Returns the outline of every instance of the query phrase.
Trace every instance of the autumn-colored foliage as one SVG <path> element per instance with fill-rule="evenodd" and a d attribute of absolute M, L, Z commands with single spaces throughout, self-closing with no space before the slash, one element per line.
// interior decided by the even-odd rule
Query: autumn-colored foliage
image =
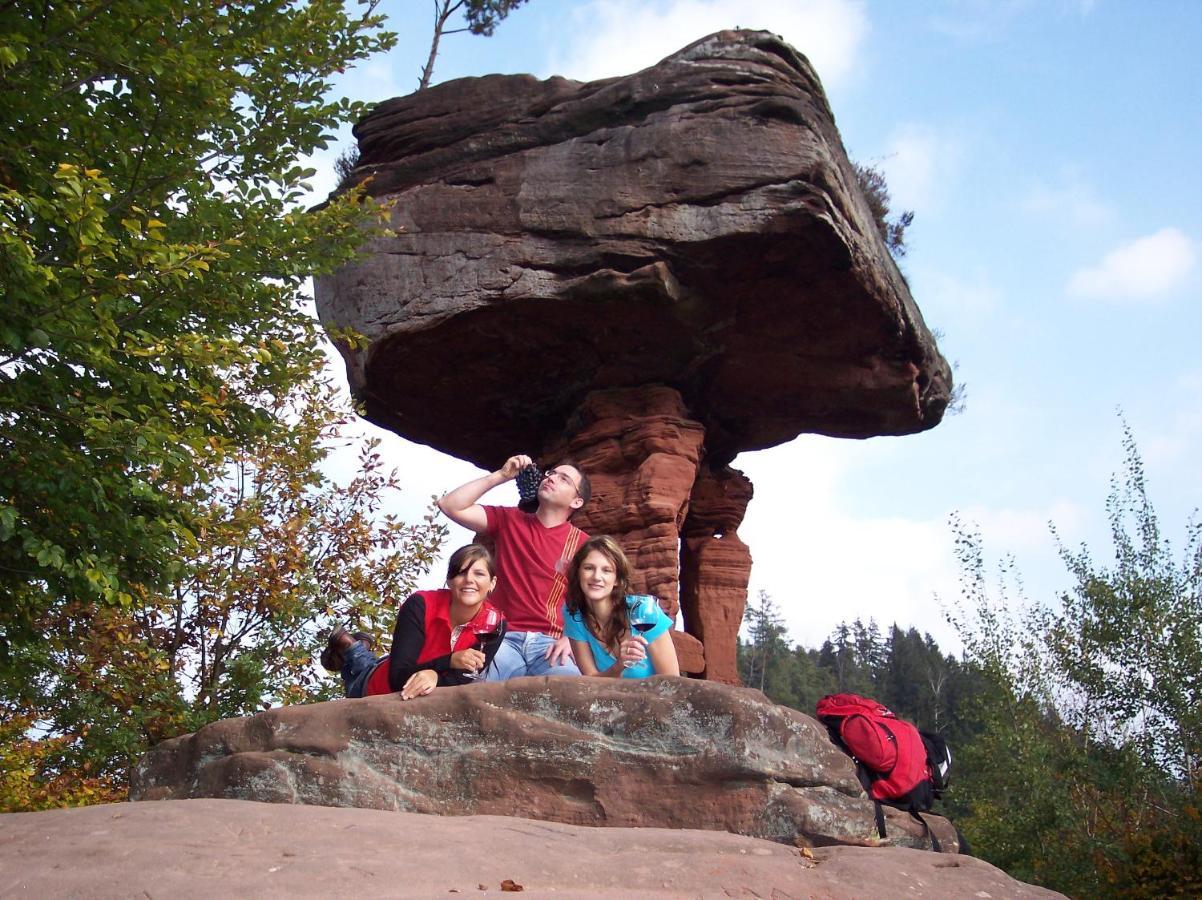
<path fill-rule="evenodd" d="M 0 720 L 0 812 L 29 811 L 116 801 L 124 798 L 125 790 L 114 785 L 110 778 L 90 776 L 86 767 L 64 769 L 58 764 L 73 738 L 68 735 L 41 738 L 31 734 L 35 724 L 29 716 L 18 716 Z"/>
<path fill-rule="evenodd" d="M 38 673 L 28 684 L 10 687 L 5 701 L 13 714 L 3 751 L 21 762 L 25 780 L 3 785 L 0 802 L 12 808 L 101 801 L 122 795 L 133 763 L 148 746 L 220 718 L 250 714 L 267 706 L 325 699 L 336 694 L 336 682 L 316 669 L 313 662 L 324 632 L 335 622 L 348 622 L 381 636 L 390 629 L 399 603 L 429 569 L 445 530 L 431 515 L 417 525 L 406 525 L 380 508 L 396 489 L 395 474 L 386 468 L 372 440 L 361 443 L 358 471 L 343 483 L 328 477 L 322 467 L 346 420 L 329 387 L 317 379 L 294 393 L 277 434 L 227 457 L 219 475 L 197 490 L 197 545 L 179 561 L 179 574 L 166 591 L 143 590 L 128 607 L 81 599 L 53 607 L 37 621 L 45 642 L 24 652 L 25 669 Z M 26 731 L 36 721 L 48 736 L 33 740 Z"/>

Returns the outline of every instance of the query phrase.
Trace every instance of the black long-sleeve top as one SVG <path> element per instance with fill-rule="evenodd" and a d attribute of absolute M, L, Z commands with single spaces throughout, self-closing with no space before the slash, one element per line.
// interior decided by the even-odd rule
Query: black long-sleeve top
<path fill-rule="evenodd" d="M 470 684 L 473 680 L 462 670 L 450 668 L 452 652 L 475 647 L 476 636 L 471 625 L 482 622 L 491 604 L 483 602 L 475 617 L 462 628 L 452 648 L 451 641 L 453 627 L 450 622 L 450 590 L 418 591 L 406 600 L 399 610 L 390 653 L 388 682 L 391 691 L 399 691 L 415 672 L 429 668 L 437 673 L 439 686 Z M 503 639 L 506 625 L 503 619 L 497 636 L 481 648 L 485 655 L 484 669 L 490 665 Z"/>

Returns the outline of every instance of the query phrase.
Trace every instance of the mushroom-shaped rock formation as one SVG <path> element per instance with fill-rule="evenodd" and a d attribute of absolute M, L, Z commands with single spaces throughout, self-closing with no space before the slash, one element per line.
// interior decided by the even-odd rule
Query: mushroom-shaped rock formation
<path fill-rule="evenodd" d="M 636 75 L 587 83 L 516 75 L 461 79 L 381 104 L 355 128 L 361 155 L 351 178 L 391 206 L 392 235 L 372 239 L 363 258 L 316 282 L 317 309 L 326 326 L 353 329 L 367 339 L 343 350 L 353 391 L 370 421 L 490 469 L 518 451 L 548 462 L 572 455 L 594 480 L 594 500 L 576 520 L 586 531 L 615 533 L 634 560 L 637 588 L 659 595 L 670 613 L 682 606 L 686 636 L 677 642 L 687 670 L 735 682 L 734 650 L 752 558 L 735 534 L 752 493 L 750 482 L 729 465 L 740 451 L 771 447 L 805 432 L 857 438 L 918 432 L 938 424 L 949 399 L 951 374 L 884 244 L 842 145 L 820 83 L 804 56 L 768 32 L 735 31 L 712 34 Z"/>

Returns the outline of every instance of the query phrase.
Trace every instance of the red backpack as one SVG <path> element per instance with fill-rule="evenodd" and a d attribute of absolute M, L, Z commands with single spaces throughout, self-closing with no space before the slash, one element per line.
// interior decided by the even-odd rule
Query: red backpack
<path fill-rule="evenodd" d="M 927 811 L 947 787 L 952 758 L 945 742 L 939 735 L 919 731 L 913 724 L 897 718 L 893 712 L 879 702 L 854 694 L 845 693 L 825 696 L 817 704 L 816 716 L 827 728 L 833 742 L 854 758 L 862 785 L 875 803 L 877 828 L 881 838 L 886 837 L 882 803 L 910 812 L 926 828 L 935 851 L 941 848 L 919 813 Z"/>

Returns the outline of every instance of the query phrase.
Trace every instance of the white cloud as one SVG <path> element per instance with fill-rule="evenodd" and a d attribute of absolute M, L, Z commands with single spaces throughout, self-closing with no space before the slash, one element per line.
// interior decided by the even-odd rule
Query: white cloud
<path fill-rule="evenodd" d="M 1071 296 L 1087 299 L 1134 300 L 1155 298 L 1166 294 L 1181 285 L 1194 267 L 1196 256 L 1194 243 L 1177 228 L 1165 228 L 1153 234 L 1137 239 L 1110 252 L 1095 266 L 1077 271 L 1070 279 L 1067 290 Z"/>
<path fill-rule="evenodd" d="M 1136 437 L 1143 460 L 1149 469 L 1155 467 L 1164 470 L 1169 479 L 1179 478 L 1183 484 L 1193 481 L 1195 460 L 1202 454 L 1202 367 L 1183 373 L 1165 393 L 1166 406 L 1172 412 L 1157 418 L 1151 430 L 1144 434 L 1144 428 L 1137 429 Z M 1169 481 L 1157 480 L 1161 491 Z"/>
<path fill-rule="evenodd" d="M 1007 35 L 1014 23 L 1027 13 L 1042 13 L 1050 9 L 1061 16 L 1088 17 L 1095 7 L 1095 0 L 1059 0 L 1050 4 L 1044 0 L 950 0 L 944 0 L 943 10 L 931 16 L 929 23 L 934 31 L 965 41 L 999 41 Z"/>
<path fill-rule="evenodd" d="M 849 498 L 883 470 L 905 465 L 889 458 L 897 449 L 896 442 L 850 442 L 805 435 L 785 446 L 739 456 L 733 465 L 745 471 L 759 489 L 738 535 L 750 546 L 754 561 L 749 594 L 767 590 L 781 611 L 793 641 L 818 648 L 840 622 L 874 619 L 883 630 L 893 623 L 930 633 L 945 652 L 957 652 L 960 645 L 956 631 L 945 620 L 945 607 L 960 600 L 960 570 L 947 511 L 915 517 L 888 508 L 888 487 L 880 487 L 881 510 L 867 513 L 850 509 Z M 980 533 L 991 583 L 1002 555 L 1013 554 L 1030 598 L 1051 599 L 1063 585 L 1065 576 L 1047 523 L 1054 522 L 1062 538 L 1071 546 L 1086 536 L 1089 510 L 1062 498 L 1048 498 L 1046 503 L 1031 507 L 1016 499 L 1014 506 L 973 505 L 962 507 L 958 518 Z"/>
<path fill-rule="evenodd" d="M 750 546 L 754 561 L 749 591 L 766 590 L 781 610 L 792 639 L 808 647 L 818 647 L 840 621 L 875 619 L 883 630 L 894 622 L 931 633 L 946 651 L 958 644 L 934 596 L 954 597 L 957 593 L 957 569 L 952 553 L 952 538 L 945 521 L 908 519 L 892 515 L 856 516 L 845 509 L 848 486 L 857 476 L 849 442 L 804 436 L 786 446 L 740 456 L 733 465 L 745 471 L 759 489 L 738 535 Z"/>
<path fill-rule="evenodd" d="M 1115 211 L 1099 198 L 1093 189 L 1074 174 L 1068 172 L 1060 184 L 1035 183 L 1019 201 L 1020 208 L 1025 212 L 1065 221 L 1072 225 L 1083 228 L 1092 228 L 1112 222 L 1115 218 Z"/>
<path fill-rule="evenodd" d="M 991 276 L 979 268 L 968 274 L 950 273 L 927 267 L 919 267 L 910 275 L 914 296 L 921 299 L 922 307 L 929 315 L 928 325 L 934 328 L 941 328 L 943 323 L 940 317 L 945 315 L 961 322 L 985 317 L 999 310 L 1003 305 L 1003 295 L 991 280 Z"/>
<path fill-rule="evenodd" d="M 1008 508 L 998 509 L 980 506 L 967 507 L 961 513 L 962 520 L 976 524 L 988 546 L 1021 557 L 1045 551 L 1051 546 L 1050 525 L 1054 525 L 1061 537 L 1070 544 L 1077 540 L 1088 524 L 1088 513 L 1077 504 L 1066 500 L 1058 500 L 1045 507 L 1016 509 Z"/>
<path fill-rule="evenodd" d="M 962 40 L 995 39 L 1009 27 L 1010 23 L 1031 5 L 1031 0 L 950 0 L 944 4 L 945 12 L 935 14 L 929 19 L 933 30 Z"/>
<path fill-rule="evenodd" d="M 768 30 L 779 35 L 808 57 L 827 89 L 853 73 L 861 43 L 867 32 L 869 23 L 860 0 L 659 0 L 593 0 L 574 8 L 571 28 L 565 30 L 567 44 L 555 48 L 545 75 L 557 74 L 584 81 L 632 73 L 652 65 L 694 41 L 716 31 L 736 28 Z"/>
<path fill-rule="evenodd" d="M 410 82 L 408 88 L 402 83 L 397 72 L 400 62 L 397 54 L 389 54 L 358 65 L 350 70 L 340 86 L 342 90 L 355 99 L 367 102 L 377 102 L 407 94 L 417 87 L 418 78 L 410 73 Z M 404 63 L 407 68 L 412 68 L 411 60 L 405 59 Z"/>
<path fill-rule="evenodd" d="M 939 206 L 943 191 L 951 184 L 964 156 L 962 142 L 959 138 L 941 133 L 932 127 L 910 123 L 897 128 L 887 143 L 885 152 L 877 164 L 885 174 L 891 200 L 890 205 L 894 213 L 916 209 L 928 213 Z"/>

